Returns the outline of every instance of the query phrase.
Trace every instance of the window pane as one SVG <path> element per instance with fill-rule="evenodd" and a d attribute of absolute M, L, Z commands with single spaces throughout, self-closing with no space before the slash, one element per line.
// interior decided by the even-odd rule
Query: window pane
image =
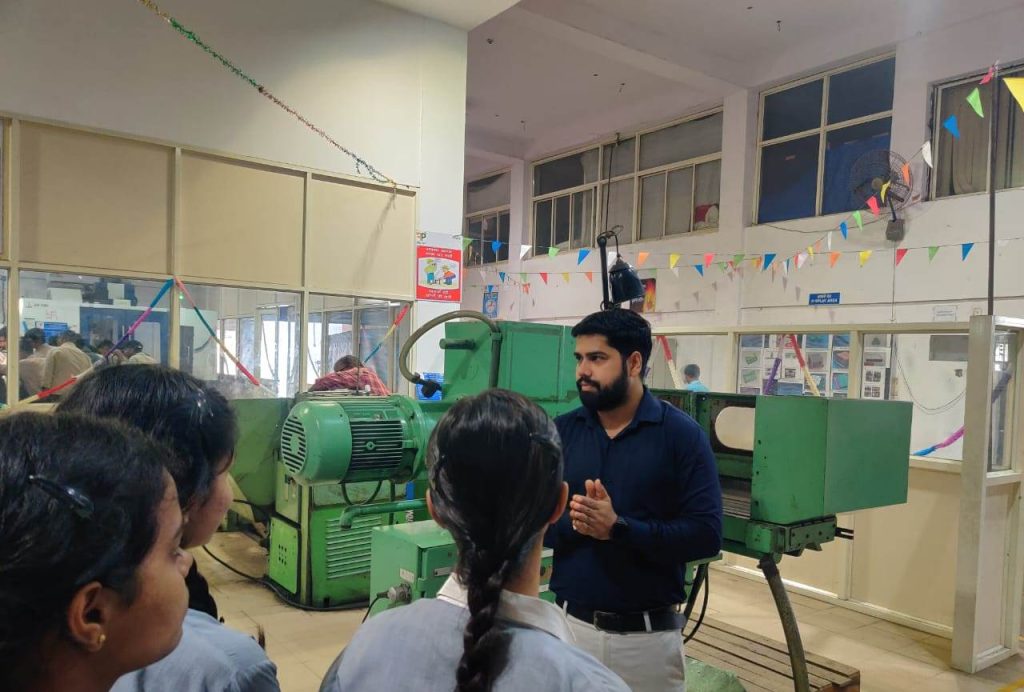
<path fill-rule="evenodd" d="M 327 372 L 323 356 L 323 314 L 310 312 L 307 328 L 307 376 L 306 387 L 313 384 L 316 380 Z"/>
<path fill-rule="evenodd" d="M 698 230 L 710 228 L 717 228 L 719 224 L 719 211 L 721 168 L 721 161 L 719 160 L 696 166 L 696 180 L 694 210 L 694 229 Z"/>
<path fill-rule="evenodd" d="M 895 67 L 895 58 L 891 58 L 831 76 L 829 81 L 828 112 L 828 123 L 833 124 L 891 110 L 893 102 L 893 90 Z"/>
<path fill-rule="evenodd" d="M 361 307 L 359 311 L 359 328 L 360 356 L 367 368 L 372 369 L 390 388 L 388 364 L 391 360 L 394 347 L 394 338 L 384 338 L 394 318 L 391 313 L 388 301 L 378 301 L 366 299 L 359 299 L 360 305 L 370 305 L 374 307 Z M 381 346 L 371 360 L 369 356 L 378 345 Z"/>
<path fill-rule="evenodd" d="M 468 245 L 464 252 L 464 266 L 472 266 L 480 264 L 482 253 L 482 221 L 478 219 L 469 221 L 467 228 L 467 237 L 473 239 Z"/>
<path fill-rule="evenodd" d="M 494 252 L 493 243 L 497 238 L 498 231 L 497 215 L 484 217 L 481 221 L 482 227 L 482 236 L 481 251 L 483 264 L 490 264 L 496 261 L 497 254 Z"/>
<path fill-rule="evenodd" d="M 564 249 L 569 246 L 570 228 L 571 221 L 570 212 L 570 195 L 566 195 L 555 199 L 554 238 L 554 245 Z"/>
<path fill-rule="evenodd" d="M 497 261 L 507 261 L 509 257 L 510 218 L 509 212 L 503 212 L 498 216 L 499 222 L 498 239 L 503 243 L 499 251 Z"/>
<path fill-rule="evenodd" d="M 813 395 L 800 366 L 796 353 L 787 337 L 775 334 L 744 334 L 740 336 L 737 391 L 744 394 L 789 395 Z M 796 335 L 809 373 L 820 395 L 831 398 L 847 398 L 849 393 L 849 373 L 850 333 L 843 332 L 833 334 L 825 333 Z M 776 360 L 780 355 L 780 341 L 783 346 L 777 367 Z"/>
<path fill-rule="evenodd" d="M 596 181 L 598 164 L 598 148 L 550 161 L 535 167 L 534 195 L 542 195 Z"/>
<path fill-rule="evenodd" d="M 980 90 L 982 104 L 987 110 L 991 100 L 991 84 L 978 87 L 977 82 L 945 88 L 941 91 L 939 117 L 933 128 L 937 136 L 936 159 L 936 198 L 986 191 L 989 170 L 988 157 L 990 135 L 988 119 L 978 118 L 972 107 L 965 100 L 968 94 L 977 86 Z M 955 138 L 940 124 L 952 115 L 957 116 L 960 139 Z"/>
<path fill-rule="evenodd" d="M 338 360 L 347 355 L 356 355 L 356 349 L 353 337 L 353 309 L 332 309 L 327 315 L 328 324 L 327 343 L 327 356 L 325 363 L 333 370 L 334 365 Z M 355 301 L 350 298 L 329 298 L 328 300 L 338 301 L 338 303 L 352 305 Z"/>
<path fill-rule="evenodd" d="M 510 205 L 510 172 L 504 172 L 482 179 L 467 183 L 467 191 L 466 210 L 468 214 L 480 211 Z"/>
<path fill-rule="evenodd" d="M 683 161 L 720 152 L 722 145 L 722 131 L 723 113 L 716 114 L 685 122 L 641 136 L 640 170 Z"/>
<path fill-rule="evenodd" d="M 664 228 L 666 173 L 644 177 L 641 181 L 641 204 L 640 239 L 656 239 L 662 237 Z"/>
<path fill-rule="evenodd" d="M 593 243 L 593 224 L 594 220 L 593 209 L 593 203 L 594 193 L 592 189 L 572 195 L 573 201 L 572 239 L 571 248 L 591 247 Z"/>
<path fill-rule="evenodd" d="M 764 98 L 764 107 L 762 137 L 764 141 L 817 128 L 821 126 L 821 112 L 823 80 L 818 80 L 769 95 Z"/>
<path fill-rule="evenodd" d="M 760 192 L 758 221 L 762 223 L 815 216 L 819 135 L 810 136 L 762 148 L 760 177 Z"/>
<path fill-rule="evenodd" d="M 668 202 L 665 234 L 672 234 L 685 233 L 691 231 L 691 217 L 693 210 L 693 180 L 694 170 L 691 166 L 684 169 L 672 171 L 668 174 Z"/>
<path fill-rule="evenodd" d="M 633 235 L 634 201 L 634 179 L 628 179 L 610 183 L 602 187 L 601 203 L 607 207 L 599 210 L 602 215 L 606 217 L 604 230 L 616 230 L 621 242 L 631 242 Z"/>
<path fill-rule="evenodd" d="M 996 180 L 997 190 L 1024 186 L 1024 112 L 1010 93 L 1005 83 L 1000 80 L 1000 108 L 998 129 L 999 141 L 996 157 Z M 1012 74 L 1018 78 L 1024 75 L 1024 69 Z"/>
<path fill-rule="evenodd" d="M 877 192 L 873 185 L 873 180 L 853 180 L 854 166 L 863 155 L 873 151 L 888 151 L 890 143 L 891 117 L 832 131 L 826 134 L 826 147 L 822 214 L 829 214 L 851 211 L 864 207 L 867 199 Z"/>
<path fill-rule="evenodd" d="M 535 203 L 535 234 L 534 251 L 535 255 L 539 255 L 546 254 L 551 244 L 551 221 L 553 204 L 551 200 L 544 201 Z"/>
<path fill-rule="evenodd" d="M 994 334 L 993 373 L 993 390 L 991 400 L 991 428 L 990 453 L 988 467 L 989 472 L 1009 470 L 1013 467 L 1012 446 L 1016 404 L 1014 393 L 1016 389 L 1015 370 L 1019 346 L 1017 332 L 999 330 Z"/>
<path fill-rule="evenodd" d="M 683 376 L 683 371 L 688 364 L 696 364 L 700 371 L 700 381 L 715 392 L 731 391 L 731 383 L 727 381 L 728 359 L 731 352 L 729 336 L 724 335 L 693 335 L 689 336 L 665 336 L 672 361 L 666 360 L 664 349 L 656 345 L 652 351 L 649 363 L 650 370 L 647 380 L 651 388 L 676 389 L 685 389 L 686 385 Z"/>
<path fill-rule="evenodd" d="M 613 144 L 605 145 L 603 149 L 603 167 L 602 178 L 609 178 L 609 166 L 611 166 L 611 177 L 616 177 L 634 172 L 635 164 L 635 137 Z"/>

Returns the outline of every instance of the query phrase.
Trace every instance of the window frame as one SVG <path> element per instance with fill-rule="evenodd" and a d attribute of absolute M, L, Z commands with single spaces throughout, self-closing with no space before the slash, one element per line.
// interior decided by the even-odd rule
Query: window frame
<path fill-rule="evenodd" d="M 511 189 L 509 191 L 509 203 L 507 204 L 468 213 L 468 191 L 470 183 L 508 173 L 511 188 L 511 168 L 506 168 L 493 171 L 467 179 L 463 187 L 463 237 L 468 237 L 470 224 L 488 217 L 495 217 L 500 225 L 500 218 L 503 213 L 511 216 Z M 483 250 L 483 242 L 481 239 L 480 248 L 480 263 L 468 264 L 464 255 L 462 263 L 463 267 L 479 267 L 506 264 L 512 256 L 510 243 L 508 259 L 503 260 L 485 261 Z M 500 230 L 500 226 L 496 231 Z"/>
<path fill-rule="evenodd" d="M 775 87 L 761 91 L 759 95 L 758 107 L 754 196 L 751 212 L 753 226 L 763 225 L 759 218 L 761 195 L 762 163 L 764 148 L 808 137 L 816 134 L 819 139 L 815 200 L 815 212 L 813 217 L 798 217 L 784 221 L 794 221 L 803 218 L 818 218 L 823 216 L 825 159 L 827 138 L 830 132 L 893 117 L 894 108 L 864 116 L 831 124 L 827 122 L 832 77 L 873 64 L 889 60 L 895 61 L 896 52 L 889 52 L 844 65 L 799 79 L 790 81 Z M 766 100 L 769 96 L 811 83 L 819 80 L 823 81 L 821 111 L 818 127 L 767 140 L 763 139 Z M 895 95 L 895 77 L 893 91 Z M 764 222 L 768 224 L 778 222 Z"/>

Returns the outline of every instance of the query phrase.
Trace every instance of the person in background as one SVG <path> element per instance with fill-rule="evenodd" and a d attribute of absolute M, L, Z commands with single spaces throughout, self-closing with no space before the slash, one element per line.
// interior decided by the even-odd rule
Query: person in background
<path fill-rule="evenodd" d="M 334 365 L 334 371 L 320 378 L 310 387 L 310 391 L 327 391 L 344 389 L 362 392 L 367 391 L 374 396 L 388 396 L 391 392 L 372 369 L 366 368 L 360 360 L 352 355 L 347 355 L 338 360 Z"/>
<path fill-rule="evenodd" d="M 25 334 L 25 338 L 27 338 L 32 346 L 35 355 L 44 359 L 55 347 L 48 345 L 44 330 L 38 328 L 34 328 L 28 330 Z"/>
<path fill-rule="evenodd" d="M 24 336 L 19 342 L 19 377 L 23 397 L 31 396 L 40 392 L 42 388 L 42 382 L 46 359 L 36 355 L 31 342 Z"/>
<path fill-rule="evenodd" d="M 102 360 L 102 357 L 88 344 L 84 338 L 78 337 L 75 343 L 78 348 L 89 357 L 93 365 Z"/>
<path fill-rule="evenodd" d="M 42 389 L 46 390 L 60 385 L 73 377 L 81 376 L 92 368 L 92 362 L 89 358 L 76 344 L 79 336 L 74 332 L 69 330 L 62 333 L 59 339 L 60 346 L 47 354 L 43 370 L 42 383 Z M 65 390 L 51 395 L 55 399 L 59 399 L 67 395 Z"/>
<path fill-rule="evenodd" d="M 572 646 L 572 637 L 561 610 L 539 598 L 542 534 L 564 512 L 567 495 L 558 436 L 549 418 L 537 405 L 519 394 L 496 389 L 458 401 L 438 423 L 427 449 L 430 487 L 426 499 L 431 517 L 450 532 L 459 552 L 456 568 L 435 598 L 422 598 L 412 604 L 381 613 L 362 626 L 326 674 L 320 692 L 418 692 L 422 690 L 564 692 L 576 690 L 627 692 L 626 684 L 591 657 Z"/>
<path fill-rule="evenodd" d="M 187 373 L 157 365 L 99 368 L 81 380 L 58 407 L 59 412 L 72 412 L 117 419 L 139 429 L 170 448 L 175 455 L 168 468 L 177 486 L 179 502 L 187 522 L 181 538 L 182 548 L 195 548 L 207 544 L 224 518 L 233 499 L 228 473 L 233 461 L 237 430 L 234 412 L 221 394 Z M 220 624 L 216 605 L 205 580 L 194 565 L 186 577 L 190 600 L 181 643 L 167 658 L 140 671 L 122 677 L 112 689 L 116 692 L 133 692 L 229 690 L 233 692 L 279 692 L 276 668 L 253 638 Z"/>
<path fill-rule="evenodd" d="M 157 364 L 157 361 L 151 356 L 144 352 L 144 346 L 140 341 L 132 339 L 126 342 L 123 346 L 121 350 L 124 355 L 127 359 L 127 364 L 144 364 L 148 365 Z"/>
<path fill-rule="evenodd" d="M 8 332 L 7 327 L 5 326 L 0 327 L 0 367 L 5 367 L 7 363 L 8 353 L 8 339 L 7 341 Z"/>
<path fill-rule="evenodd" d="M 0 689 L 13 691 L 74 690 L 78 692 L 107 692 L 120 675 L 160 660 L 174 649 L 180 638 L 188 599 L 184 579 L 192 558 L 178 546 L 183 523 L 173 482 L 163 467 L 169 452 L 145 436 L 115 422 L 77 416 L 22 413 L 0 419 L 0 596 Z"/>
<path fill-rule="evenodd" d="M 96 352 L 101 356 L 105 358 L 109 352 L 113 349 L 114 345 L 113 341 L 109 339 L 104 339 L 97 343 L 95 347 Z"/>
<path fill-rule="evenodd" d="M 686 563 L 717 555 L 722 541 L 722 500 L 714 454 L 704 430 L 688 415 L 651 394 L 643 383 L 652 348 L 651 326 L 637 313 L 618 308 L 591 314 L 574 327 L 577 385 L 582 407 L 556 418 L 565 456 L 566 479 L 573 494 L 569 512 L 548 530 L 544 543 L 554 550 L 551 588 L 567 615 L 578 645 L 620 675 L 634 692 L 685 692 L 685 665 L 679 608 L 686 598 Z"/>
<path fill-rule="evenodd" d="M 700 381 L 700 369 L 698 365 L 694 364 L 689 364 L 685 366 L 683 373 L 686 386 L 686 390 L 698 392 L 708 392 L 709 388 Z"/>

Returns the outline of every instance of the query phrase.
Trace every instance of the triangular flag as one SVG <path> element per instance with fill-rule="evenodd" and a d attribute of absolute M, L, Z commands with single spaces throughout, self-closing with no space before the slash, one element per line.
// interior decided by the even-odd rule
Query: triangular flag
<path fill-rule="evenodd" d="M 569 272 L 564 272 L 563 271 L 562 276 L 564 280 L 567 284 L 570 282 L 570 276 Z"/>
<path fill-rule="evenodd" d="M 680 277 L 679 276 L 679 269 L 674 267 L 670 269 L 671 270 L 676 278 Z"/>
<path fill-rule="evenodd" d="M 560 251 L 561 250 L 557 247 L 549 247 L 548 251 L 548 255 L 550 258 L 554 258 Z"/>
<path fill-rule="evenodd" d="M 830 231 L 827 236 L 827 248 L 830 252 L 832 249 L 832 241 L 833 233 Z"/>
<path fill-rule="evenodd" d="M 802 268 L 805 263 L 807 259 L 807 255 L 804 253 L 798 253 L 796 256 L 796 264 L 798 270 Z"/>
<path fill-rule="evenodd" d="M 723 272 L 726 272 L 728 268 L 726 263 L 724 262 L 718 262 L 717 265 L 719 269 Z"/>
<path fill-rule="evenodd" d="M 592 283 L 593 281 L 594 272 L 590 271 L 586 272 L 585 271 L 585 275 L 588 280 L 588 281 Z"/>
<path fill-rule="evenodd" d="M 528 294 L 530 293 L 530 289 L 531 285 L 528 283 L 524 283 L 522 286 L 524 291 Z"/>
<path fill-rule="evenodd" d="M 829 264 L 830 268 L 834 268 L 841 255 L 841 252 L 832 252 L 830 255 Z"/>
<path fill-rule="evenodd" d="M 764 259 L 762 256 L 758 256 L 754 259 L 755 267 L 760 270 L 762 268 L 762 264 Z"/>
<path fill-rule="evenodd" d="M 639 252 L 637 258 L 637 266 L 642 267 L 648 259 L 650 252 Z"/>
<path fill-rule="evenodd" d="M 922 147 L 922 152 L 923 158 L 925 162 L 929 167 L 929 168 L 933 168 L 932 151 L 932 147 L 930 139 L 924 143 Z"/>
<path fill-rule="evenodd" d="M 963 243 L 962 246 L 962 260 L 966 260 L 967 257 L 970 253 L 973 248 L 974 243 Z"/>
<path fill-rule="evenodd" d="M 939 246 L 933 246 L 929 247 L 929 261 L 933 260 L 939 250 Z"/>
<path fill-rule="evenodd" d="M 481 281 L 486 281 L 486 273 L 485 271 L 481 269 L 482 270 L 478 270 L 481 278 Z"/>
<path fill-rule="evenodd" d="M 704 269 L 703 265 L 699 264 L 695 264 L 694 266 L 693 264 L 694 269 L 702 276 L 704 276 Z"/>
<path fill-rule="evenodd" d="M 844 220 L 840 225 L 841 232 L 844 239 L 848 239 L 848 225 Z"/>
<path fill-rule="evenodd" d="M 980 82 L 981 85 L 985 85 L 992 81 L 994 74 L 995 70 L 995 66 L 993 64 L 988 70 L 986 74 Z"/>
<path fill-rule="evenodd" d="M 814 254 L 814 247 L 810 245 L 808 246 L 807 247 L 808 255 L 813 258 Z"/>
<path fill-rule="evenodd" d="M 973 91 L 964 99 L 970 104 L 979 117 L 984 118 L 984 111 L 982 105 L 980 91 L 979 87 L 975 87 Z"/>
<path fill-rule="evenodd" d="M 473 241 L 475 239 L 468 237 L 463 237 L 462 244 L 463 242 L 463 251 L 465 252 L 469 247 Z"/>
<path fill-rule="evenodd" d="M 859 229 L 863 231 L 862 213 L 858 210 L 853 212 L 852 216 L 857 223 Z"/>
<path fill-rule="evenodd" d="M 909 249 L 904 248 L 900 248 L 896 250 L 896 254 L 895 263 L 898 267 L 905 257 Z"/>
<path fill-rule="evenodd" d="M 493 291 L 494 287 L 493 285 L 488 284 L 485 291 L 489 293 Z"/>
<path fill-rule="evenodd" d="M 822 247 L 822 242 L 823 242 L 820 238 L 814 245 L 815 252 L 820 253 L 821 253 Z"/>
<path fill-rule="evenodd" d="M 670 269 L 674 269 L 681 257 L 681 255 L 677 253 L 671 253 L 670 256 Z"/>
<path fill-rule="evenodd" d="M 880 212 L 880 209 L 877 198 L 874 195 L 867 200 L 867 204 L 874 216 L 878 216 Z"/>
<path fill-rule="evenodd" d="M 498 255 L 501 247 L 503 245 L 502 241 L 496 240 L 491 243 L 492 249 L 495 255 Z"/>
<path fill-rule="evenodd" d="M 727 264 L 730 269 L 730 270 L 734 270 L 736 265 L 735 265 L 734 261 L 731 260 L 727 262 Z"/>
<path fill-rule="evenodd" d="M 543 273 L 543 272 L 539 274 L 543 282 L 546 284 L 548 283 L 548 273 Z"/>
<path fill-rule="evenodd" d="M 1014 77 L 1012 78 L 1003 78 L 1003 81 L 1023 111 L 1024 109 L 1024 77 Z"/>
<path fill-rule="evenodd" d="M 762 270 L 766 270 L 770 266 L 771 266 L 776 256 L 776 253 L 768 253 L 764 255 L 764 262 Z"/>
<path fill-rule="evenodd" d="M 505 272 L 499 272 L 499 277 L 501 282 L 505 284 L 506 279 L 506 275 L 507 276 Z"/>
<path fill-rule="evenodd" d="M 591 251 L 590 249 L 581 249 L 578 254 L 577 263 L 578 266 L 582 264 Z"/>
<path fill-rule="evenodd" d="M 863 267 L 868 260 L 872 254 L 872 250 L 864 250 L 859 253 L 860 261 L 860 266 Z"/>
<path fill-rule="evenodd" d="M 788 275 L 791 261 L 791 259 L 786 259 L 783 264 L 783 267 L 784 275 Z"/>
<path fill-rule="evenodd" d="M 903 183 L 909 186 L 911 181 L 910 174 L 910 163 L 905 163 L 902 167 L 901 171 Z"/>
<path fill-rule="evenodd" d="M 715 257 L 715 253 L 704 253 L 704 265 L 707 269 L 713 261 Z"/>
<path fill-rule="evenodd" d="M 885 203 L 886 195 L 891 185 L 891 181 L 886 181 L 882 186 L 880 192 L 880 197 L 883 204 Z"/>
<path fill-rule="evenodd" d="M 744 261 L 745 255 L 743 254 L 736 254 L 733 258 L 733 262 L 735 265 L 739 265 Z"/>
<path fill-rule="evenodd" d="M 943 127 L 952 134 L 955 138 L 960 139 L 960 134 L 957 117 L 952 115 L 943 122 Z"/>
<path fill-rule="evenodd" d="M 525 258 L 527 254 L 531 251 L 532 247 L 531 245 L 521 245 L 520 256 L 519 254 L 521 260 Z"/>

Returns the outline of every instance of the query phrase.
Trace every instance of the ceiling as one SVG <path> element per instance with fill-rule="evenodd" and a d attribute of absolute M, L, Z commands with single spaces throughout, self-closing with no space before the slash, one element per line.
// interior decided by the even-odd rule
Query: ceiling
<path fill-rule="evenodd" d="M 470 31 L 467 106 L 467 176 L 505 167 L 513 159 L 530 159 L 575 146 L 617 131 L 660 122 L 721 104 L 725 96 L 744 88 L 758 88 L 894 47 L 900 40 L 1019 5 L 1018 0 L 728 0 L 524 0 Z"/>
<path fill-rule="evenodd" d="M 378 0 L 381 2 L 417 14 L 435 19 L 459 28 L 469 30 L 516 4 L 516 0 Z"/>

